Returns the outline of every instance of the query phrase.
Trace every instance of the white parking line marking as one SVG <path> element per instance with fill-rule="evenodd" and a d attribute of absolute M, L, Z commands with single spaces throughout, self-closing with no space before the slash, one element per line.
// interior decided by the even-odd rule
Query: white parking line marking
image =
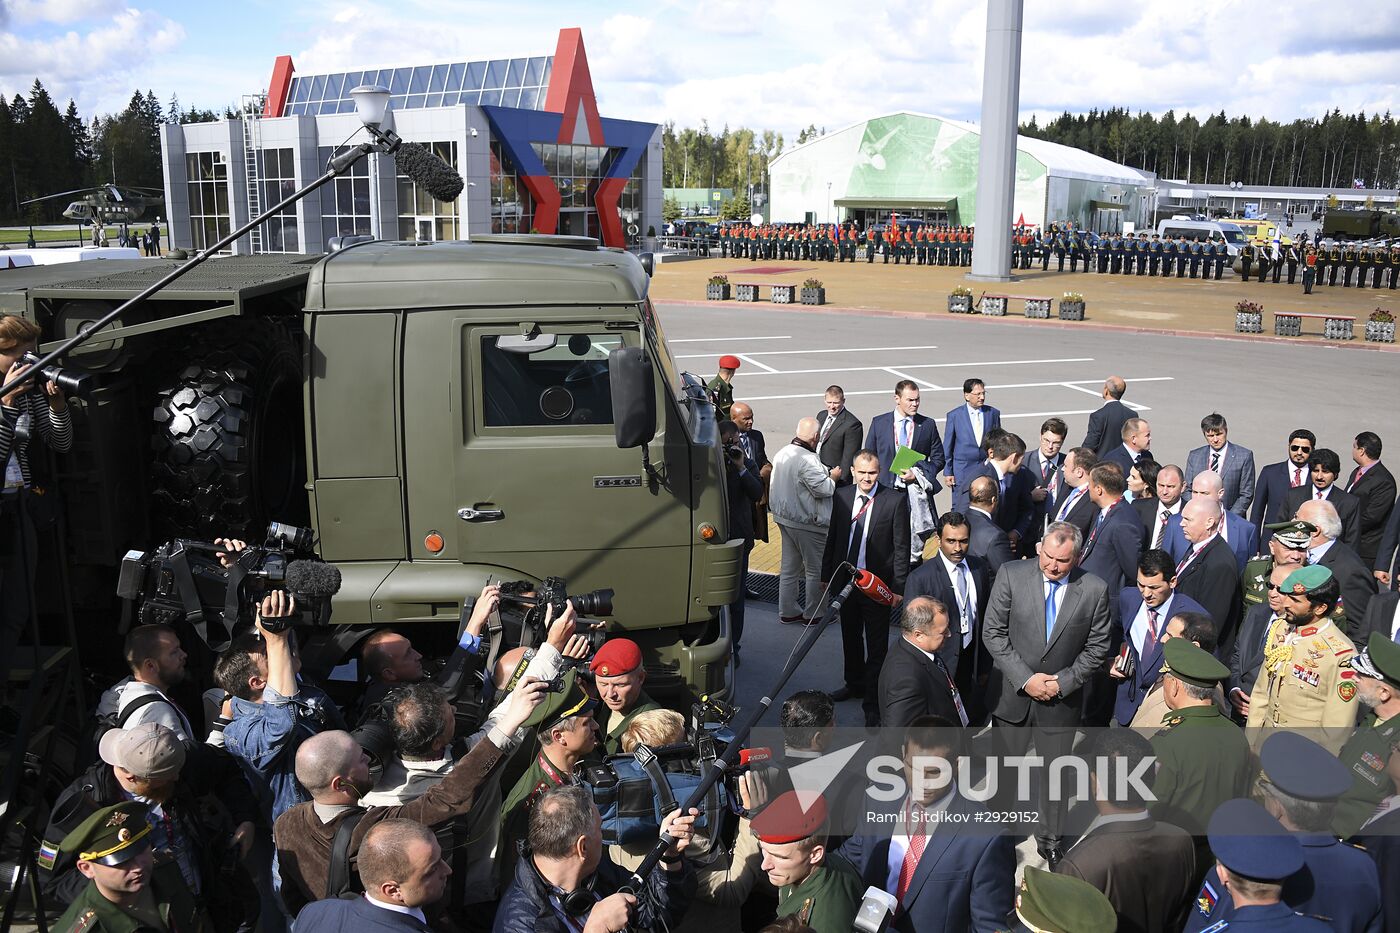
<path fill-rule="evenodd" d="M 803 355 L 810 354 L 903 351 L 934 350 L 938 349 L 937 345 L 921 346 L 881 347 L 847 348 L 832 348 L 797 350 L 757 351 L 756 355 Z M 676 359 L 692 358 L 698 356 L 708 356 L 709 354 L 676 355 Z M 672 343 L 683 341 L 668 341 Z"/>
<path fill-rule="evenodd" d="M 1079 389 L 1079 385 L 1065 382 L 1039 382 L 1033 383 L 995 385 L 990 383 L 986 388 L 992 390 L 1061 387 Z M 802 392 L 804 393 L 763 396 L 745 396 L 745 401 L 758 401 L 800 399 L 805 398 L 820 399 L 825 396 L 820 393 Z M 1062 414 L 1066 415 L 1089 414 L 1094 410 L 1081 411 L 1010 414 L 1002 411 L 1002 417 L 1032 417 L 1041 415 Z M 881 395 L 890 394 L 884 389 L 877 390 L 847 390 L 846 396 Z M 1164 381 L 1174 381 L 1174 377 L 1135 377 L 1127 380 L 1133 383 Z M 928 391 L 958 391 L 961 387 L 934 387 Z M 1143 411 L 1151 411 L 1149 406 L 1134 404 L 1134 410 Z M 1092 384 L 1101 380 L 1081 380 L 1081 384 Z M 904 374 L 899 374 L 890 367 L 891 374 L 900 375 L 901 378 L 911 378 Z"/>
<path fill-rule="evenodd" d="M 753 373 L 749 376 L 828 374 L 852 372 L 878 372 L 893 368 L 908 371 L 915 371 L 932 368 L 961 368 L 1015 365 L 1049 364 L 1093 362 L 1094 358 L 1067 358 L 1063 359 L 1039 359 L 942 363 L 897 363 L 884 366 L 839 366 L 835 367 L 791 370 L 772 370 L 768 372 Z M 1102 380 L 1081 380 L 1088 383 Z M 1060 385 L 1057 381 L 1045 385 Z"/>
<path fill-rule="evenodd" d="M 1067 388 L 1083 392 L 1094 396 L 1101 397 L 1103 392 L 1097 392 L 1083 386 L 1068 382 L 1063 382 L 1058 384 Z"/>
<path fill-rule="evenodd" d="M 754 336 L 732 337 L 710 337 L 688 338 L 668 339 L 668 344 L 717 341 L 722 342 L 744 342 L 760 340 L 777 340 L 792 339 L 791 334 L 782 336 Z"/>
<path fill-rule="evenodd" d="M 921 386 L 921 388 L 933 391 L 944 391 L 937 384 L 922 380 L 908 374 L 892 367 L 886 367 L 885 371 L 899 379 L 912 381 Z"/>
<path fill-rule="evenodd" d="M 754 359 L 749 355 L 745 354 L 736 354 L 739 360 L 750 364 L 759 368 L 765 372 L 771 374 L 779 374 L 779 371 L 760 362 Z"/>

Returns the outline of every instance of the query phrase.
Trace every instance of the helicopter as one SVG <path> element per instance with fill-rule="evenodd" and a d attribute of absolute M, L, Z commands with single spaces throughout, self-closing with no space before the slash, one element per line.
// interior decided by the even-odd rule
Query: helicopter
<path fill-rule="evenodd" d="M 25 205 L 77 195 L 84 196 L 69 203 L 62 213 L 66 217 L 82 224 L 95 224 L 100 227 L 110 223 L 128 224 L 139 220 L 149 206 L 161 204 L 164 192 L 159 189 L 104 184 L 95 187 L 62 192 L 24 201 Z"/>

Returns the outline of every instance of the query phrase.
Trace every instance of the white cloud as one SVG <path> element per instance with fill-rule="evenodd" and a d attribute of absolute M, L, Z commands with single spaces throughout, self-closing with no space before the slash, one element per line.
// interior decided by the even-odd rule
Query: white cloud
<path fill-rule="evenodd" d="M 117 0 L 0 0 L 0 23 L 8 20 L 21 24 L 44 23 L 67 24 L 112 14 L 122 9 L 123 4 Z"/>

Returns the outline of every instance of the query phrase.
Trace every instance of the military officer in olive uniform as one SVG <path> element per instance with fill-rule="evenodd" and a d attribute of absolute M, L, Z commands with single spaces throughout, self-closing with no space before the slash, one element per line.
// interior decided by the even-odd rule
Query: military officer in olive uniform
<path fill-rule="evenodd" d="M 863 897 L 864 885 L 855 869 L 835 852 L 827 849 L 825 830 L 828 806 L 820 796 L 805 809 L 795 791 L 786 791 L 752 819 L 752 830 L 758 838 L 762 857 L 762 869 L 779 892 L 778 917 L 796 916 L 799 921 L 818 933 L 849 933 Z"/>
<path fill-rule="evenodd" d="M 708 393 L 715 408 L 717 421 L 728 420 L 730 416 L 730 410 L 734 401 L 733 396 L 732 379 L 740 365 L 740 360 L 734 355 L 725 355 L 720 358 L 717 373 L 708 384 Z"/>
<path fill-rule="evenodd" d="M 662 708 L 643 691 L 645 672 L 640 648 L 634 641 L 624 638 L 611 638 L 597 651 L 590 663 L 600 701 L 596 713 L 603 736 L 603 742 L 607 755 L 622 753 L 621 741 L 623 733 L 638 713 Z"/>
<path fill-rule="evenodd" d="M 97 810 L 65 837 L 59 849 L 76 857 L 77 868 L 89 881 L 54 925 L 56 933 L 82 933 L 99 930 L 114 933 L 202 933 L 213 929 L 212 923 L 183 880 L 178 864 L 171 858 L 157 862 L 151 848 L 151 827 L 147 820 L 148 805 L 133 800 Z"/>
<path fill-rule="evenodd" d="M 1153 791 L 1156 801 L 1149 806 L 1154 819 L 1176 825 L 1199 837 L 1203 833 L 1210 816 L 1221 803 L 1247 793 L 1252 764 L 1249 743 L 1242 729 L 1222 713 L 1215 700 L 1217 684 L 1228 679 L 1231 671 L 1210 653 L 1187 639 L 1178 637 L 1163 642 L 1163 691 L 1169 710 L 1162 720 L 1162 728 L 1151 740 L 1158 765 Z"/>
<path fill-rule="evenodd" d="M 1016 923 L 1008 929 L 1013 933 L 1114 933 L 1119 929 L 1117 916 L 1112 904 L 1106 895 L 1088 882 L 1068 874 L 1060 874 L 1027 865 L 1016 898 L 1013 918 Z"/>
<path fill-rule="evenodd" d="M 1381 801 L 1392 793 L 1393 785 L 1386 769 L 1392 748 L 1400 742 L 1400 646 L 1383 632 L 1373 632 L 1366 648 L 1354 660 L 1352 666 L 1359 699 L 1367 710 L 1360 725 L 1343 746 L 1338 757 L 1350 771 L 1352 784 L 1338 802 L 1333 821 L 1334 832 L 1343 839 L 1353 836 L 1374 813 Z"/>
<path fill-rule="evenodd" d="M 1347 288 L 1351 287 L 1353 277 L 1357 264 L 1358 259 L 1356 248 L 1349 244 L 1342 250 L 1341 261 L 1343 268 L 1343 287 Z"/>
<path fill-rule="evenodd" d="M 1353 644 L 1329 618 L 1340 596 L 1340 586 L 1328 568 L 1315 564 L 1298 569 L 1287 577 L 1281 587 L 1282 615 L 1271 624 L 1264 640 L 1264 662 L 1252 691 L 1247 726 L 1253 728 L 1278 726 L 1295 728 L 1316 727 L 1349 728 L 1355 724 L 1357 688 L 1351 662 L 1356 652 Z"/>
<path fill-rule="evenodd" d="M 1293 519 L 1288 521 L 1263 525 L 1263 530 L 1273 532 L 1265 547 L 1265 553 L 1252 558 L 1246 563 L 1241 582 L 1244 614 L 1254 606 L 1265 602 L 1267 598 L 1267 586 L 1276 563 L 1280 562 L 1298 567 L 1304 564 L 1311 537 L 1317 530 L 1311 523 Z"/>

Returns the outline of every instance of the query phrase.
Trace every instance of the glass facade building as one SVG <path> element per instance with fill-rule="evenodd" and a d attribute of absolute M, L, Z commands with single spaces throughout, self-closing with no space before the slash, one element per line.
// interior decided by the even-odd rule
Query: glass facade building
<path fill-rule="evenodd" d="M 492 105 L 526 109 L 542 109 L 552 69 L 552 56 L 364 70 L 293 77 L 288 93 L 285 115 L 317 115 L 355 112 L 350 90 L 362 85 L 377 85 L 391 90 L 391 107 L 397 111 L 459 105 Z"/>

